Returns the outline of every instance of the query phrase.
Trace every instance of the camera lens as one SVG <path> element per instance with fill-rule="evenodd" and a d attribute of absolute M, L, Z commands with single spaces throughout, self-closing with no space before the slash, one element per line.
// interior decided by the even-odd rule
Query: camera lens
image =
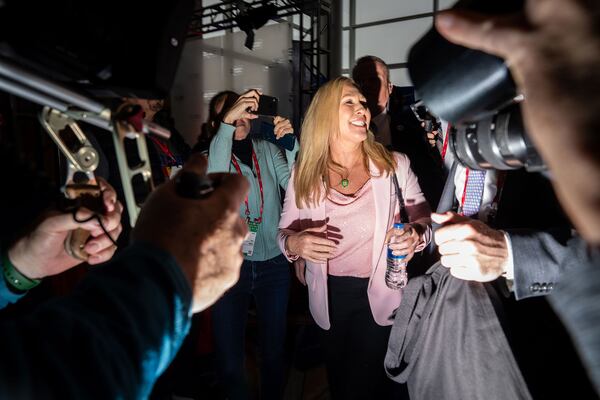
<path fill-rule="evenodd" d="M 450 138 L 450 144 L 460 163 L 471 169 L 487 169 L 510 170 L 524 167 L 529 171 L 537 171 L 545 169 L 544 163 L 532 144 L 525 131 L 519 105 L 514 105 L 497 114 L 480 120 L 474 123 L 458 125 L 456 132 Z"/>

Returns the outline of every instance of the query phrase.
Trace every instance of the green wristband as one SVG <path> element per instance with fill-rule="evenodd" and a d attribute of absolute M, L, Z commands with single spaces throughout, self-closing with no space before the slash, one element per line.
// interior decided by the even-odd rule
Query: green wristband
<path fill-rule="evenodd" d="M 20 272 L 16 268 L 10 261 L 8 255 L 7 251 L 2 253 L 2 259 L 3 273 L 6 280 L 12 287 L 20 291 L 26 291 L 31 289 L 35 287 L 40 284 L 41 280 L 39 279 L 31 279 L 25 276 Z"/>

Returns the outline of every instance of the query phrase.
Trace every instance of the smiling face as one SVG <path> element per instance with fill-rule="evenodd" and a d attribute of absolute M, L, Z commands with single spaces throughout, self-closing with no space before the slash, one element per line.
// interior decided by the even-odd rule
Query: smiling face
<path fill-rule="evenodd" d="M 365 140 L 366 141 L 371 115 L 366 105 L 366 99 L 354 85 L 346 83 L 343 88 L 339 106 L 339 138 L 335 138 L 345 142 L 353 144 L 358 144 Z"/>

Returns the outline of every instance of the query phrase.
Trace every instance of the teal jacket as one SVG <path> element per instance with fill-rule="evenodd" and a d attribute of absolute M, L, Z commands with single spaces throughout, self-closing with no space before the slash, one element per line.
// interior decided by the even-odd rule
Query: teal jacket
<path fill-rule="evenodd" d="M 252 261 L 264 261 L 275 257 L 281 254 L 277 241 L 278 225 L 282 208 L 281 201 L 280 187 L 286 190 L 290 174 L 291 168 L 294 162 L 298 148 L 297 140 L 292 151 L 285 150 L 285 156 L 279 147 L 267 141 L 256 139 L 252 141 L 260 169 L 263 184 L 264 206 L 262 221 L 259 227 L 252 256 L 247 256 L 246 259 Z M 212 140 L 209 148 L 208 167 L 208 173 L 221 172 L 237 172 L 231 161 L 233 138 L 235 127 L 222 123 L 217 133 Z M 236 157 L 242 173 L 248 180 L 250 184 L 250 190 L 248 200 L 250 215 L 251 219 L 258 218 L 260 214 L 261 195 L 258 180 L 251 168 L 240 161 Z M 245 218 L 245 205 L 243 202 L 240 208 L 240 215 Z"/>

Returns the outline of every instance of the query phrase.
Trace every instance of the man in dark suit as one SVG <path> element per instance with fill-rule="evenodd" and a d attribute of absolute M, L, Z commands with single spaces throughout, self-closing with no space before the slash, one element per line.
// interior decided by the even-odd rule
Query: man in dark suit
<path fill-rule="evenodd" d="M 400 97 L 394 95 L 395 91 L 390 79 L 389 70 L 386 63 L 380 58 L 368 55 L 358 59 L 352 71 L 352 77 L 359 86 L 367 100 L 367 104 L 372 116 L 370 129 L 374 134 L 376 140 L 391 150 L 403 153 L 409 157 L 411 164 L 411 168 L 418 178 L 420 187 L 432 209 L 436 209 L 444 184 L 445 177 L 439 152 L 428 145 L 424 131 L 419 122 Z"/>
<path fill-rule="evenodd" d="M 450 211 L 432 216 L 434 221 L 442 225 L 435 234 L 442 265 L 450 269 L 451 274 L 460 279 L 484 282 L 487 288 L 497 294 L 497 313 L 520 369 L 534 398 L 556 398 L 569 395 L 570 388 L 546 384 L 561 379 L 577 384 L 581 392 L 593 397 L 593 392 L 566 333 L 545 298 L 538 296 L 548 294 L 553 290 L 561 272 L 564 259 L 568 254 L 567 243 L 571 236 L 571 228 L 558 203 L 549 181 L 541 175 L 519 170 L 505 173 L 496 172 L 497 179 L 496 192 L 493 197 L 497 204 L 486 221 L 475 219 Z M 467 209 L 463 203 L 466 196 L 455 195 L 450 198 L 446 196 L 440 202 L 438 210 Z"/>

